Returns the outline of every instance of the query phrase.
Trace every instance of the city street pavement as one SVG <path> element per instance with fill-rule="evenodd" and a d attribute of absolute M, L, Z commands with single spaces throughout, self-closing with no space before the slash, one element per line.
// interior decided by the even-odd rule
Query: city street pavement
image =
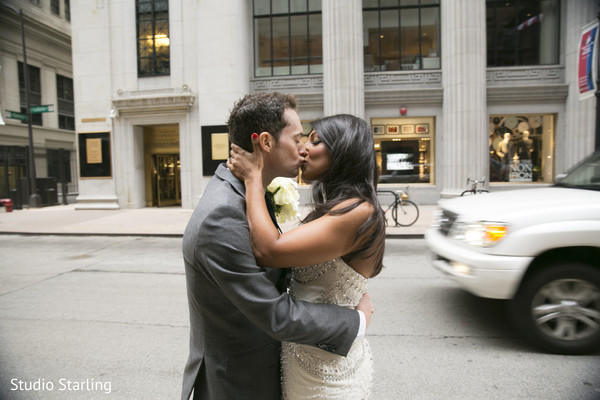
<path fill-rule="evenodd" d="M 189 321 L 184 270 L 181 249 L 181 237 L 18 235 L 0 234 L 0 400 L 88 400 L 92 399 L 129 400 L 147 399 L 174 400 L 180 395 L 183 368 L 188 354 Z M 513 400 L 597 400 L 600 393 L 600 355 L 564 356 L 539 353 L 515 333 L 507 322 L 501 301 L 477 298 L 468 294 L 431 267 L 429 256 L 423 239 L 391 239 L 386 241 L 385 267 L 381 274 L 370 281 L 369 288 L 376 310 L 368 330 L 375 366 L 373 400 Z M 249 392 L 247 400 L 255 400 Z"/>
<path fill-rule="evenodd" d="M 192 210 L 173 207 L 108 210 L 75 210 L 75 204 L 29 209 L 16 210 L 0 213 L 0 234 L 44 234 L 67 235 L 115 235 L 170 236 L 177 237 L 182 236 L 188 221 L 192 214 Z M 407 227 L 400 227 L 388 226 L 386 235 L 390 238 L 422 238 L 426 229 L 431 225 L 436 205 L 420 205 L 420 216 L 414 225 Z M 282 225 L 284 231 L 294 226 L 295 222 Z M 306 208 L 301 208 L 301 214 L 306 212 Z"/>

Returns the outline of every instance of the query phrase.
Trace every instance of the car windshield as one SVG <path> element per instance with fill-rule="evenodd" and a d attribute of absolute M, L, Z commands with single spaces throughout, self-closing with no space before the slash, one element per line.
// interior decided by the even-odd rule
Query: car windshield
<path fill-rule="evenodd" d="M 596 152 L 591 156 L 575 167 L 565 176 L 557 181 L 556 186 L 568 187 L 595 190 L 600 190 L 600 152 Z"/>

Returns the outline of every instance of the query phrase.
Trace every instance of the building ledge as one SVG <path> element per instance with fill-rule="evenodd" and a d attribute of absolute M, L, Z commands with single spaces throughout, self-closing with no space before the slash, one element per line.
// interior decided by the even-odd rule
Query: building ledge
<path fill-rule="evenodd" d="M 487 99 L 488 103 L 508 103 L 513 104 L 517 103 L 532 102 L 565 101 L 568 95 L 569 86 L 566 84 L 548 84 L 550 85 L 512 86 L 499 86 L 487 88 Z"/>
<path fill-rule="evenodd" d="M 76 199 L 77 203 L 75 206 L 75 210 L 116 210 L 120 209 L 118 202 L 118 198 L 115 196 L 105 196 L 99 195 L 97 196 L 90 195 L 86 196 L 78 196 Z"/>
<path fill-rule="evenodd" d="M 118 116 L 153 114 L 188 113 L 196 99 L 186 85 L 180 88 L 175 88 L 151 90 L 129 91 L 125 91 L 119 90 L 117 93 L 119 97 L 112 100 L 113 106 Z"/>

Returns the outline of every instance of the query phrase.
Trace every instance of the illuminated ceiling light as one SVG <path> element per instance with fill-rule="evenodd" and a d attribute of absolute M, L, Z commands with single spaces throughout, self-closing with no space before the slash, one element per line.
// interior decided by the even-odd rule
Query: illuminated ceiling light
<path fill-rule="evenodd" d="M 154 44 L 158 47 L 166 47 L 170 45 L 170 41 L 169 37 L 165 34 L 156 34 L 158 35 L 151 36 L 147 36 L 146 38 L 151 44 L 154 40 Z"/>

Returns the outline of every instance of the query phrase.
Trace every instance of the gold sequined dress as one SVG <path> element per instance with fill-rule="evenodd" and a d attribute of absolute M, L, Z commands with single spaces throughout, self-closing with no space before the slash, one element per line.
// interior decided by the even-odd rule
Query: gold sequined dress
<path fill-rule="evenodd" d="M 313 399 L 326 399 L 361 400 L 369 398 L 373 377 L 373 363 L 371 350 L 367 340 L 363 338 L 354 342 L 347 357 L 336 355 L 312 346 L 283 342 L 282 347 L 282 392 L 284 400 Z M 367 279 L 355 271 L 341 259 L 336 259 L 312 266 L 292 269 L 292 278 L 290 286 L 290 293 L 294 298 L 311 302 L 335 304 L 354 309 L 367 289 Z"/>

